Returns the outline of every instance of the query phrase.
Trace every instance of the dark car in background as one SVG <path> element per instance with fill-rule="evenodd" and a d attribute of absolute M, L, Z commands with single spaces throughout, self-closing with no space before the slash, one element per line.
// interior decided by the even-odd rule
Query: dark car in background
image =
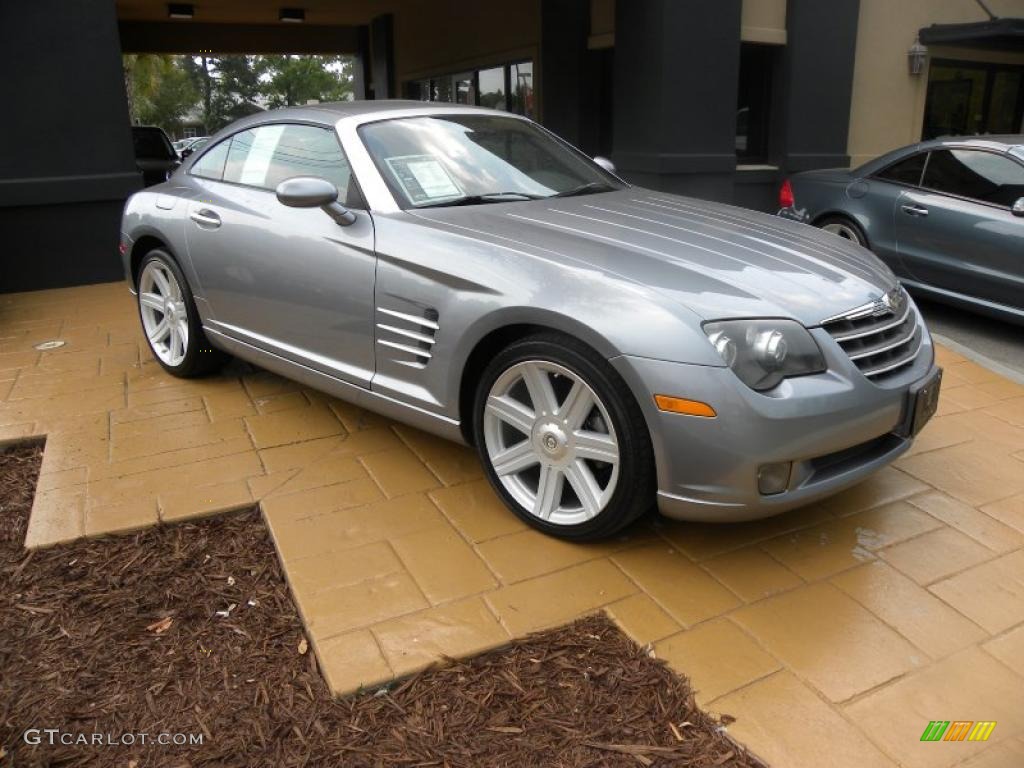
<path fill-rule="evenodd" d="M 132 126 L 133 145 L 137 169 L 142 173 L 145 186 L 151 186 L 166 181 L 169 176 L 178 166 L 180 162 L 178 155 L 166 134 L 161 128 L 153 126 Z"/>
<path fill-rule="evenodd" d="M 812 224 L 871 249 L 892 268 L 908 288 L 922 295 L 1019 323 L 1024 323 L 1024 135 L 939 138 L 895 150 L 855 169 L 816 170 L 797 174 L 786 180 L 780 191 L 780 216 Z"/>

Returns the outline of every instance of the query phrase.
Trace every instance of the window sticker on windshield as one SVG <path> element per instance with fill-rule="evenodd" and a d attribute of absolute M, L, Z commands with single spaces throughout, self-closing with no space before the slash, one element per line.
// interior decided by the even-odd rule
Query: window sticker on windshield
<path fill-rule="evenodd" d="M 401 185 L 411 202 L 415 205 L 457 199 L 465 195 L 441 163 L 432 155 L 410 155 L 387 158 L 386 162 L 392 173 Z"/>

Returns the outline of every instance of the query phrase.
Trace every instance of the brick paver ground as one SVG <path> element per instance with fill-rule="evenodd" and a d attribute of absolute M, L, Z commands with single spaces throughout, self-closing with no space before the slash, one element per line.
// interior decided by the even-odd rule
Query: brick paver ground
<path fill-rule="evenodd" d="M 631 635 L 692 677 L 703 706 L 736 715 L 733 734 L 775 766 L 1024 766 L 1024 388 L 941 348 L 946 373 L 940 411 L 908 455 L 860 486 L 818 505 L 759 522 L 714 526 L 646 519 L 615 541 L 572 545 L 530 531 L 497 502 L 472 452 L 237 362 L 218 378 L 176 381 L 152 361 L 124 284 L 0 296 L 0 443 L 45 434 L 47 441 L 27 545 L 35 547 L 87 535 L 115 532 L 259 503 L 273 534 L 294 594 L 331 686 L 339 694 L 413 672 L 442 655 L 462 656 L 500 645 L 516 636 L 603 608 Z M 998 721 L 988 743 L 923 743 L 918 741 L 929 719 Z M 60 349 L 37 352 L 36 342 L 63 339 Z"/>

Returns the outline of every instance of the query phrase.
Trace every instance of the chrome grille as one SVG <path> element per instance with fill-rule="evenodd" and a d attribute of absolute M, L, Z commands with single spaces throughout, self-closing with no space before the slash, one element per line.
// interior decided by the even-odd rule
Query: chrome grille
<path fill-rule="evenodd" d="M 865 376 L 877 382 L 911 364 L 920 350 L 922 342 L 922 332 L 908 297 L 902 287 L 897 287 L 881 299 L 822 322 L 822 326 L 847 354 Z"/>

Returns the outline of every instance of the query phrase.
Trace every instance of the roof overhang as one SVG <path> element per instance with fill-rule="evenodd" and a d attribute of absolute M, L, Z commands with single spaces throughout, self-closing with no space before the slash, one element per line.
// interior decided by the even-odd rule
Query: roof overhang
<path fill-rule="evenodd" d="M 944 46 L 996 50 L 1024 51 L 1024 18 L 1000 18 L 982 22 L 951 24 L 934 24 L 919 31 L 919 41 L 926 45 Z"/>

